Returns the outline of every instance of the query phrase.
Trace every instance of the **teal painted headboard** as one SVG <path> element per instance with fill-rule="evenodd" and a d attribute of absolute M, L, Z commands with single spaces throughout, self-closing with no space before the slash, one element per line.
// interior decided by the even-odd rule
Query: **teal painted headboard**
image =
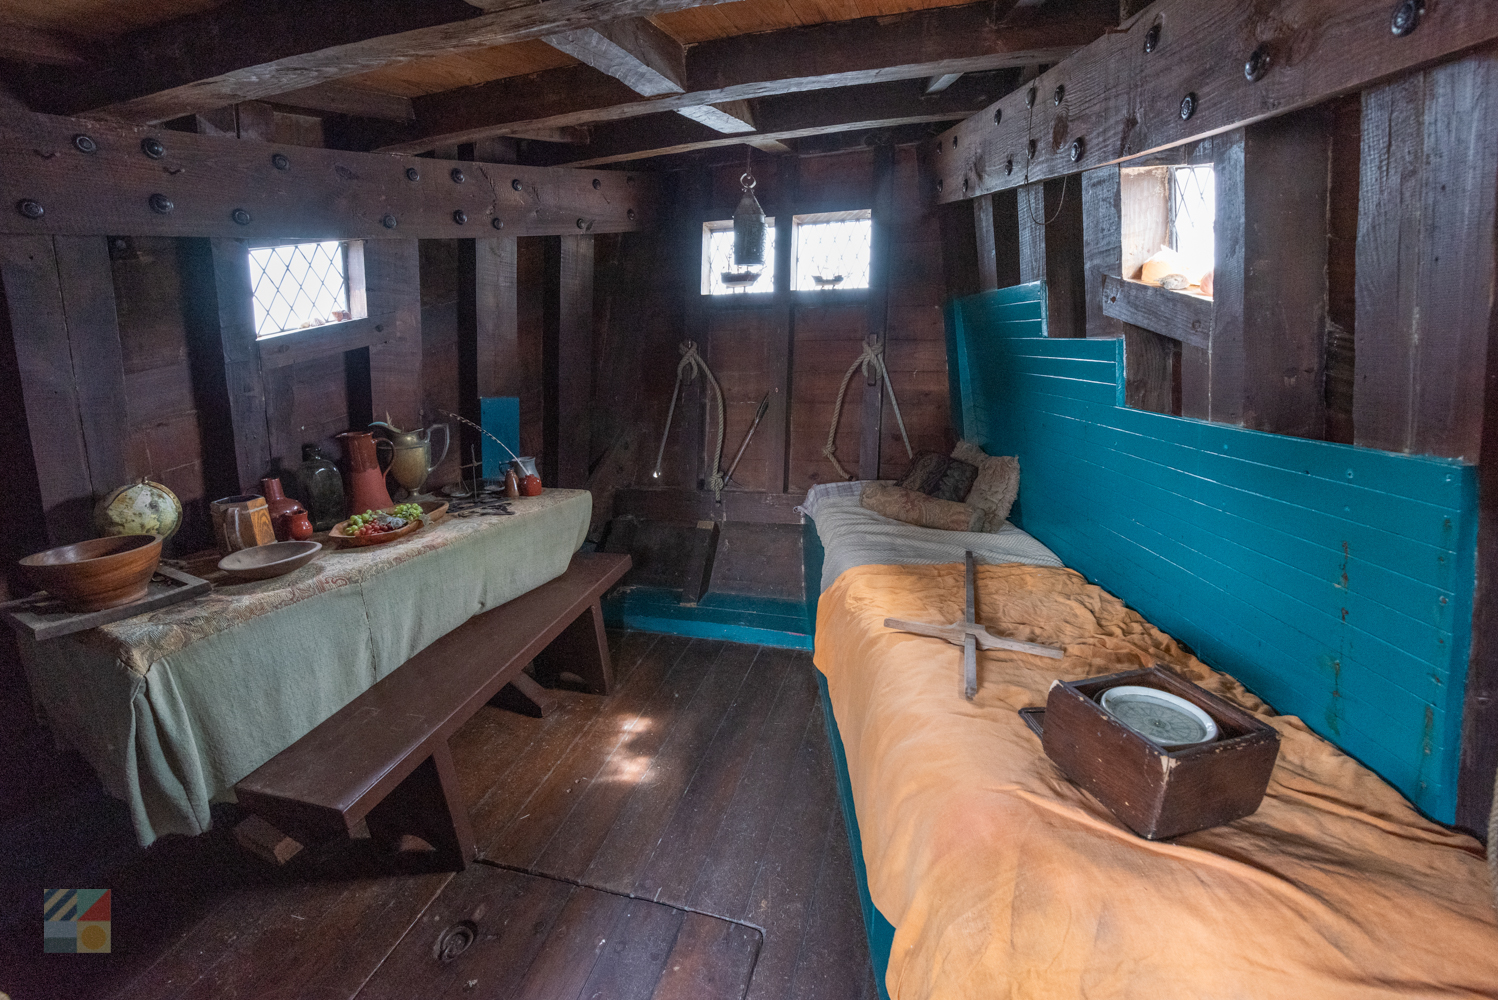
<path fill-rule="evenodd" d="M 953 423 L 993 454 L 1018 454 L 1022 487 L 1013 519 L 1065 561 L 1189 646 L 1209 665 L 1231 673 L 1282 713 L 1293 714 L 1387 779 L 1433 818 L 1450 823 L 1454 814 L 1474 571 L 1477 499 L 1476 469 L 1462 464 L 1270 434 L 1126 408 L 1123 403 L 1123 341 L 1046 338 L 1043 286 L 1035 283 L 955 300 L 946 309 Z"/>

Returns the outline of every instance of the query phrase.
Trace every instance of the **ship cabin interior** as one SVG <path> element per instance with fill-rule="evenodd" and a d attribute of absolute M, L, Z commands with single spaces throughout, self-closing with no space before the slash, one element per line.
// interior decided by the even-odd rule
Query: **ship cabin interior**
<path fill-rule="evenodd" d="M 6 0 L 0 32 L 0 1000 L 258 998 L 885 1000 L 1498 997 L 1498 215 L 1498 3 L 1457 0 Z"/>

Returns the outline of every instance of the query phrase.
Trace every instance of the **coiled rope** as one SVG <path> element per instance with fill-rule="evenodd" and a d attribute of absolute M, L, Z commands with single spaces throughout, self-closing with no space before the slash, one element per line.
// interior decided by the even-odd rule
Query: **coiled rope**
<path fill-rule="evenodd" d="M 718 382 L 699 352 L 696 343 L 687 339 L 679 347 L 679 352 L 682 356 L 677 368 L 677 382 L 673 394 L 673 409 L 676 396 L 683 384 L 689 384 L 694 381 L 699 371 L 705 376 L 713 391 L 716 401 L 717 425 L 716 445 L 708 485 L 714 492 L 716 500 L 720 500 L 725 483 L 725 479 L 721 471 L 721 465 L 725 428 L 725 407 L 723 395 Z M 663 453 L 670 426 L 670 416 L 663 434 L 661 449 Z"/>
<path fill-rule="evenodd" d="M 881 375 L 888 391 L 891 403 L 908 456 L 913 458 L 913 453 L 889 374 L 883 360 L 883 344 L 876 350 L 874 345 L 864 342 L 862 352 L 845 373 L 837 396 L 833 415 L 823 453 L 831 462 L 845 480 L 852 480 L 856 477 L 847 471 L 836 458 L 836 435 L 847 390 L 854 374 L 861 369 L 866 380 L 871 373 L 871 367 Z"/>

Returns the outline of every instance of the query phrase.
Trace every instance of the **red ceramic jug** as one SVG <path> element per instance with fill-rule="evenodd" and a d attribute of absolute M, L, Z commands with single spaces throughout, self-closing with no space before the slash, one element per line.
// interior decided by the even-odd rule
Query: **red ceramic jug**
<path fill-rule="evenodd" d="M 306 520 L 305 508 L 297 501 L 286 496 L 280 478 L 261 479 L 262 492 L 277 541 L 304 540 L 305 536 L 298 538 L 293 531 L 293 520 L 298 513 Z"/>
<path fill-rule="evenodd" d="M 394 506 L 384 482 L 386 470 L 379 465 L 375 441 L 372 433 L 365 431 L 349 431 L 337 436 L 345 456 L 342 468 L 349 515 L 361 513 L 367 510 L 381 510 Z"/>

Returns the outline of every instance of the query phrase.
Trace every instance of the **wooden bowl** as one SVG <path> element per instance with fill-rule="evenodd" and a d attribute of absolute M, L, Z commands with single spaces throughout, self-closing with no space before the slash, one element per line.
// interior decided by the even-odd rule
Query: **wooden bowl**
<path fill-rule="evenodd" d="M 271 543 L 239 550 L 221 559 L 218 563 L 218 568 L 238 580 L 248 581 L 269 579 L 290 573 L 311 561 L 322 548 L 321 543 L 309 541 L 287 541 Z"/>
<path fill-rule="evenodd" d="M 19 563 L 31 581 L 74 611 L 96 611 L 128 604 L 146 597 L 148 584 L 160 561 L 162 541 L 158 536 L 146 534 L 103 537 L 48 550 L 20 559 Z"/>
<path fill-rule="evenodd" d="M 417 504 L 422 508 L 425 524 L 435 524 L 446 516 L 450 505 L 447 501 L 426 500 Z"/>
<path fill-rule="evenodd" d="M 362 547 L 385 544 L 407 536 L 422 528 L 427 522 L 423 519 L 416 519 L 407 523 L 405 527 L 389 532 L 367 536 L 351 536 L 344 533 L 349 520 L 341 521 L 330 530 L 329 537 L 338 541 L 341 546 L 350 547 Z M 385 508 L 387 512 L 392 508 Z"/>

